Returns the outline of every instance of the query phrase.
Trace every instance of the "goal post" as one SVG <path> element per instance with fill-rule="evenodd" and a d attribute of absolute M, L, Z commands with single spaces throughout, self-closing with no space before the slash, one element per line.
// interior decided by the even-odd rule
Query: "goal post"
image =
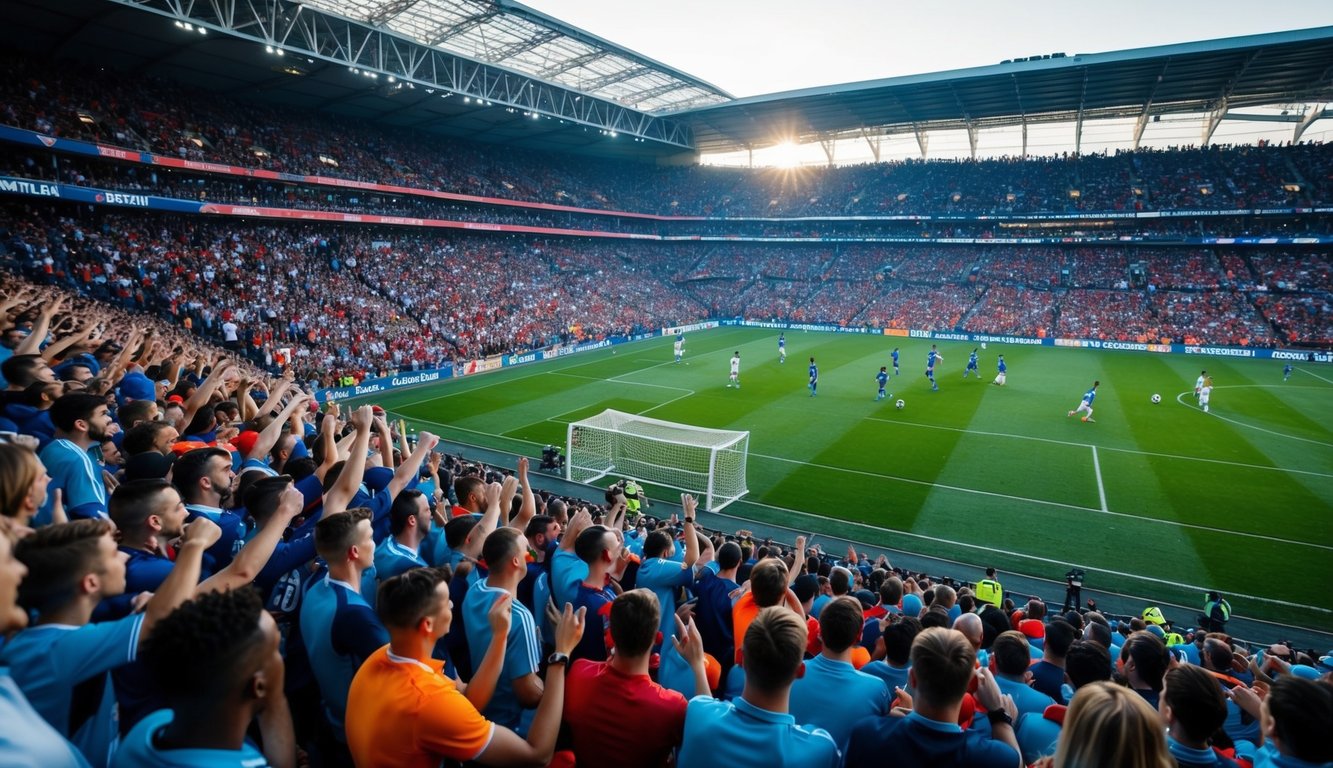
<path fill-rule="evenodd" d="M 745 495 L 749 432 L 713 429 L 671 422 L 608 409 L 597 415 L 568 424 L 566 479 L 582 483 L 594 483 L 606 476 L 613 474 L 688 492 L 700 497 L 705 510 L 719 510 Z"/>

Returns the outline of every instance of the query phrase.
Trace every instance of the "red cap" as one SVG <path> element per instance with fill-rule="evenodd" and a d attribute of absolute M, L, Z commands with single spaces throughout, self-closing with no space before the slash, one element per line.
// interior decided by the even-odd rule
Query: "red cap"
<path fill-rule="evenodd" d="M 236 448 L 243 458 L 249 458 L 259 435 L 258 431 L 247 430 L 242 432 L 230 441 L 232 445 Z"/>
<path fill-rule="evenodd" d="M 1032 619 L 1025 619 L 1019 623 L 1019 630 L 1027 637 L 1033 639 L 1040 639 L 1045 637 L 1045 629 L 1044 625 L 1041 621 Z"/>
<path fill-rule="evenodd" d="M 167 403 L 184 404 L 185 400 L 180 394 L 174 394 L 169 396 L 166 400 Z"/>

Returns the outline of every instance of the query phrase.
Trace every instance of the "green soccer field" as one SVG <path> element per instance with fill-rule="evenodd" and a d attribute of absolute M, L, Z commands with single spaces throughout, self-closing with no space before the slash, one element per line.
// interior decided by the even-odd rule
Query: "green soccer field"
<path fill-rule="evenodd" d="M 1333 369 L 1304 364 L 1284 383 L 1281 362 L 992 344 L 979 354 L 983 379 L 961 378 L 972 343 L 939 341 L 938 393 L 923 376 L 928 340 L 791 331 L 787 336 L 788 361 L 779 365 L 775 330 L 725 328 L 687 335 L 685 364 L 672 363 L 672 338 L 650 340 L 377 397 L 377 401 L 415 425 L 454 440 L 534 456 L 544 443 L 565 444 L 567 423 L 610 408 L 693 425 L 749 431 L 748 496 L 725 510 L 735 516 L 1057 580 L 1072 565 L 1083 567 L 1101 588 L 1194 606 L 1205 588 L 1226 592 L 1238 614 L 1325 630 L 1333 628 L 1333 614 L 1325 603 L 1333 552 Z M 902 352 L 901 376 L 889 379 L 890 400 L 875 402 L 875 374 L 896 345 Z M 1094 424 L 1066 417 L 1095 379 L 1100 380 Z M 1215 379 L 1211 415 L 1197 409 L 1191 389 L 1202 367 Z M 742 353 L 741 389 L 726 388 L 732 352 Z M 817 398 L 806 387 L 808 357 L 815 356 L 821 373 Z M 992 386 L 997 352 L 1010 366 L 1007 387 Z"/>

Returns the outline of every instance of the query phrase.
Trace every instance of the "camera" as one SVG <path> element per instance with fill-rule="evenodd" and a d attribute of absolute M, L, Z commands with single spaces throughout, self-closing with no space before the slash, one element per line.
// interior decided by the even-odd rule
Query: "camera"
<path fill-rule="evenodd" d="M 1081 588 L 1085 574 L 1083 570 L 1076 568 L 1072 568 L 1065 575 L 1066 581 L 1068 586 Z"/>

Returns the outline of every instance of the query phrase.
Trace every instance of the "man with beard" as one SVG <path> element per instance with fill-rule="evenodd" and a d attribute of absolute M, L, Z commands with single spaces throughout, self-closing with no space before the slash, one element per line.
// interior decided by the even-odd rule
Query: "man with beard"
<path fill-rule="evenodd" d="M 107 492 L 100 469 L 92 460 L 89 450 L 107 438 L 111 420 L 105 398 L 85 393 L 71 393 L 58 398 L 50 409 L 51 420 L 55 427 L 54 438 L 40 453 L 41 460 L 51 478 L 49 493 L 53 496 L 56 489 L 61 489 L 69 519 L 107 518 Z"/>
<path fill-rule="evenodd" d="M 228 565 L 243 545 L 248 530 L 244 517 L 231 511 L 224 511 L 221 506 L 231 498 L 234 478 L 231 454 L 223 448 L 201 448 L 186 452 L 173 465 L 172 482 L 179 492 L 188 514 L 187 520 L 191 521 L 199 517 L 206 517 L 218 525 L 222 532 L 221 538 L 205 553 L 204 568 L 207 573 L 214 573 Z"/>

